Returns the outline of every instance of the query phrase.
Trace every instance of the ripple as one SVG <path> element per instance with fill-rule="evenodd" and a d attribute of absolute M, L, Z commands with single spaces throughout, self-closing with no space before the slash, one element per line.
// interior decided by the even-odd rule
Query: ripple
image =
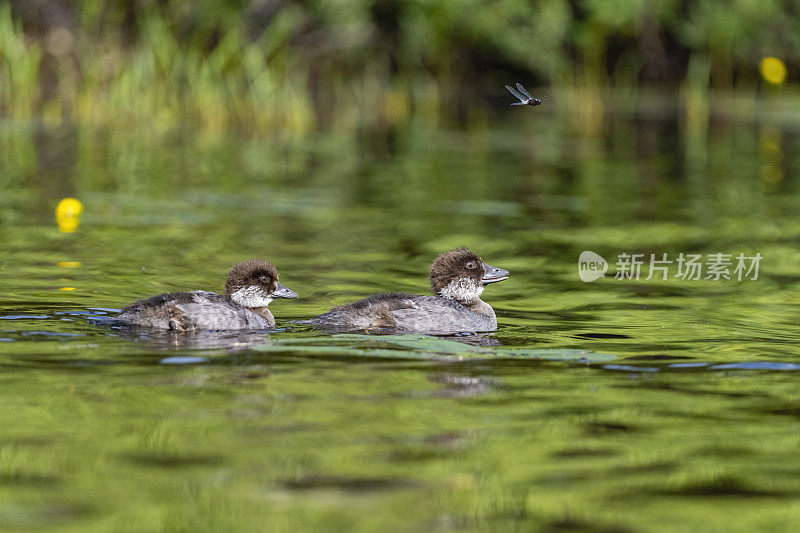
<path fill-rule="evenodd" d="M 711 367 L 713 369 L 730 369 L 753 370 L 800 370 L 800 364 L 790 363 L 768 362 L 748 362 L 736 363 L 718 364 Z"/>
<path fill-rule="evenodd" d="M 312 475 L 284 481 L 280 483 L 284 488 L 294 490 L 333 489 L 356 492 L 373 492 L 379 490 L 385 490 L 411 488 L 419 485 L 416 481 L 402 478 L 382 478 L 378 477 L 360 478 L 343 477 L 322 475 Z"/>
<path fill-rule="evenodd" d="M 649 367 L 629 365 L 609 364 L 601 367 L 608 370 L 617 370 L 635 372 L 659 372 L 661 369 L 657 367 Z"/>
<path fill-rule="evenodd" d="M 211 360 L 205 357 L 191 356 L 174 356 L 161 359 L 160 364 L 171 365 L 200 364 L 209 362 Z"/>
<path fill-rule="evenodd" d="M 662 367 L 650 367 L 630 365 L 612 364 L 603 365 L 602 369 L 632 372 L 660 372 L 666 369 L 697 368 L 706 368 L 712 370 L 760 370 L 789 371 L 800 370 L 800 364 L 764 361 L 752 361 L 750 362 L 744 362 L 724 363 L 716 364 L 708 362 L 697 362 L 675 363 L 669 364 Z"/>
<path fill-rule="evenodd" d="M 82 337 L 87 335 L 80 333 L 57 332 L 47 331 L 41 331 L 37 330 L 35 331 L 27 331 L 21 332 L 21 336 L 36 336 L 59 337 Z"/>
<path fill-rule="evenodd" d="M 131 453 L 122 457 L 132 463 L 142 466 L 162 468 L 181 468 L 201 466 L 214 466 L 224 463 L 224 458 L 220 455 L 213 455 L 209 454 L 203 455 L 171 453 L 165 452 L 157 452 L 153 453 Z"/>

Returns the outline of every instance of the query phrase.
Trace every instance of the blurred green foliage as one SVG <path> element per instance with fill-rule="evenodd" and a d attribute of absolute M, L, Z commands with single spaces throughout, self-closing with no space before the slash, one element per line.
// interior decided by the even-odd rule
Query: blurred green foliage
<path fill-rule="evenodd" d="M 77 116 L 84 120 L 126 119 L 167 127 L 188 119 L 209 128 L 266 127 L 301 133 L 322 127 L 356 128 L 365 122 L 401 123 L 413 115 L 466 120 L 482 117 L 505 83 L 515 80 L 560 91 L 568 107 L 600 107 L 609 89 L 650 87 L 703 90 L 759 87 L 758 64 L 763 56 L 776 56 L 787 62 L 790 80 L 800 64 L 800 1 L 752 0 L 667 0 L 656 3 L 639 0 L 517 0 L 411 1 L 229 0 L 225 1 L 95 0 L 14 0 L 0 6 L 0 114 L 15 118 Z"/>

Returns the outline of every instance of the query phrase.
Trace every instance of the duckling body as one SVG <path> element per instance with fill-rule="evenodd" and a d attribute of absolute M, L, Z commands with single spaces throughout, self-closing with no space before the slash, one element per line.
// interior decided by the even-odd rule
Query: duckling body
<path fill-rule="evenodd" d="M 253 330 L 275 328 L 275 319 L 267 307 L 273 298 L 296 298 L 297 294 L 279 283 L 277 271 L 269 262 L 258 260 L 249 260 L 235 265 L 230 269 L 226 282 L 226 293 L 222 295 L 207 291 L 196 291 L 165 293 L 135 302 L 125 307 L 116 318 L 117 322 L 127 325 L 146 328 L 182 331 L 209 330 Z"/>
<path fill-rule="evenodd" d="M 433 262 L 430 272 L 430 280 L 435 296 L 416 295 L 404 293 L 378 293 L 352 303 L 337 307 L 312 319 L 301 322 L 329 329 L 352 330 L 375 328 L 383 328 L 402 331 L 447 335 L 464 332 L 484 332 L 497 330 L 496 315 L 492 307 L 479 298 L 486 285 L 507 279 L 508 271 L 490 266 L 469 250 L 462 248 L 441 255 Z"/>
<path fill-rule="evenodd" d="M 274 317 L 266 307 L 251 309 L 235 302 L 228 297 L 207 291 L 182 292 L 166 293 L 135 302 L 124 308 L 117 319 L 136 326 L 158 329 L 166 329 L 182 331 L 207 330 L 269 329 L 275 326 Z"/>
<path fill-rule="evenodd" d="M 337 328 L 356 329 L 383 328 L 404 331 L 411 331 L 446 334 L 462 332 L 495 331 L 497 327 L 496 315 L 487 303 L 482 313 L 472 310 L 461 304 L 448 298 L 400 293 L 379 293 L 343 306 L 337 307 L 307 322 L 314 325 L 333 329 Z"/>

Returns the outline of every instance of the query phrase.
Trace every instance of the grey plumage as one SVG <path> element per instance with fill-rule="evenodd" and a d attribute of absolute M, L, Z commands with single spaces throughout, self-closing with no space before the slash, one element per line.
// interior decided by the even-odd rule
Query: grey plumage
<path fill-rule="evenodd" d="M 157 329 L 208 330 L 267 329 L 275 326 L 274 318 L 266 308 L 259 308 L 258 313 L 241 305 L 222 295 L 205 291 L 193 291 L 190 292 L 166 293 L 135 302 L 124 308 L 116 318 L 125 324 Z"/>
<path fill-rule="evenodd" d="M 216 330 L 253 330 L 273 328 L 276 321 L 266 306 L 275 298 L 296 298 L 297 294 L 279 283 L 277 269 L 265 260 L 251 259 L 233 265 L 227 275 L 224 295 L 203 291 L 165 293 L 135 302 L 124 308 L 115 320 L 116 325 L 122 325 L 181 331 Z"/>
<path fill-rule="evenodd" d="M 439 255 L 431 265 L 429 279 L 434 296 L 426 296 L 403 293 L 379 293 L 346 305 L 336 307 L 327 312 L 312 319 L 298 322 L 330 329 L 349 330 L 380 328 L 409 332 L 448 335 L 465 332 L 482 332 L 497 330 L 496 315 L 491 306 L 479 298 L 486 285 L 507 279 L 508 272 L 488 265 L 475 253 L 465 248 L 459 248 Z"/>
<path fill-rule="evenodd" d="M 322 327 L 352 330 L 374 328 L 383 328 L 402 331 L 420 331 L 445 335 L 466 332 L 491 331 L 496 329 L 497 323 L 493 310 L 490 315 L 484 315 L 469 310 L 461 304 L 453 300 L 437 296 L 424 296 L 401 293 L 378 293 L 347 305 L 337 307 L 313 319 L 299 322 Z"/>

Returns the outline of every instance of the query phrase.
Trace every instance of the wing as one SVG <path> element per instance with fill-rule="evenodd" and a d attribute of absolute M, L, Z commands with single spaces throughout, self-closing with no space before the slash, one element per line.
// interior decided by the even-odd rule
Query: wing
<path fill-rule="evenodd" d="M 399 330 L 411 331 L 434 334 L 452 334 L 464 332 L 486 331 L 492 329 L 487 318 L 468 311 L 462 306 L 451 300 L 438 297 L 416 297 L 415 299 L 402 301 L 400 307 L 391 311 L 395 321 L 395 328 Z"/>
<path fill-rule="evenodd" d="M 516 103 L 512 103 L 509 105 L 515 106 L 526 105 L 526 102 L 514 102 Z"/>
<path fill-rule="evenodd" d="M 463 306 L 452 300 L 434 296 L 418 296 L 401 293 L 380 293 L 344 306 L 337 307 L 313 319 L 303 322 L 322 327 L 340 329 L 364 329 L 376 327 L 409 332 L 440 334 L 451 334 L 469 331 L 488 331 L 496 329 L 489 318 L 466 310 Z"/>
<path fill-rule="evenodd" d="M 508 85 L 504 86 L 517 98 L 523 103 L 527 102 L 528 98 L 525 97 L 515 89 Z"/>
<path fill-rule="evenodd" d="M 523 87 L 521 83 L 516 83 L 516 86 L 518 90 L 528 98 L 531 99 L 533 98 L 527 90 Z"/>
<path fill-rule="evenodd" d="M 469 326 L 465 326 L 460 322 L 448 316 L 444 318 L 429 310 L 417 309 L 409 309 L 396 310 L 392 312 L 396 323 L 396 329 L 402 331 L 411 331 L 420 333 L 435 334 L 452 334 L 465 332 L 474 329 Z"/>
<path fill-rule="evenodd" d="M 215 302 L 211 301 L 199 301 L 195 303 L 182 303 L 175 306 L 181 313 L 180 322 L 182 327 L 187 330 L 229 330 L 252 329 L 265 329 L 275 326 L 269 321 L 253 312 L 243 308 L 232 302 Z"/>

